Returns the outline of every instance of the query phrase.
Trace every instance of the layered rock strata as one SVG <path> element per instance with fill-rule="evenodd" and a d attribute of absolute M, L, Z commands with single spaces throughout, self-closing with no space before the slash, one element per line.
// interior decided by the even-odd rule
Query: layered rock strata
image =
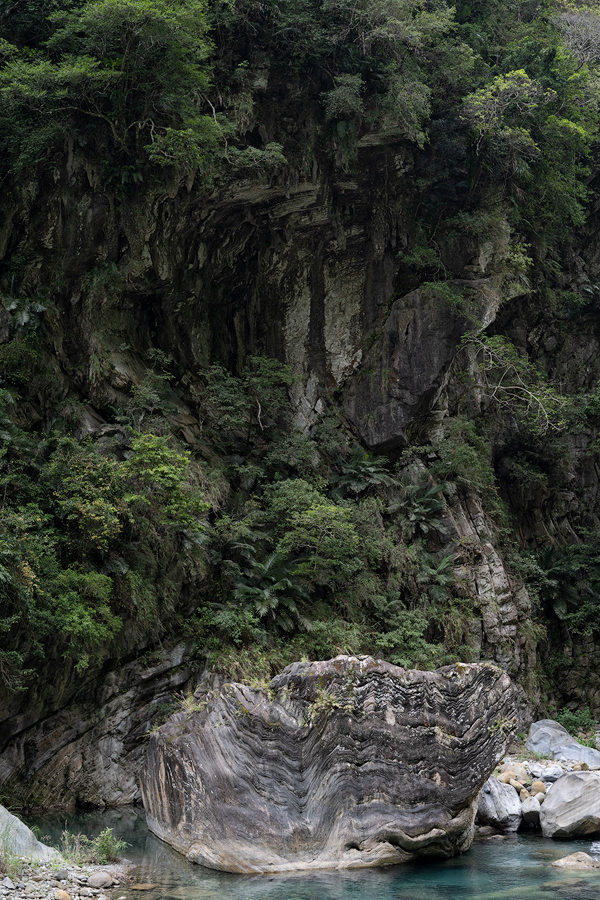
<path fill-rule="evenodd" d="M 231 683 L 195 712 L 174 714 L 151 738 L 141 784 L 150 829 L 192 861 L 217 869 L 244 873 L 279 872 L 300 869 L 347 868 L 403 863 L 419 856 L 449 857 L 470 847 L 479 792 L 494 766 L 502 757 L 515 720 L 516 691 L 507 675 L 493 666 L 460 664 L 432 672 L 406 670 L 372 658 L 341 656 L 329 661 L 291 664 L 263 690 Z"/>
<path fill-rule="evenodd" d="M 93 667 L 76 679 L 72 671 L 73 663 L 60 665 L 54 660 L 49 660 L 25 698 L 16 693 L 6 704 L 0 696 L 0 787 L 15 808 L 68 808 L 78 805 L 112 807 L 127 805 L 141 800 L 137 777 L 146 751 L 146 735 L 150 729 L 176 707 L 172 694 L 188 689 L 193 673 L 189 660 L 192 645 L 189 641 L 114 667 L 94 671 Z"/>

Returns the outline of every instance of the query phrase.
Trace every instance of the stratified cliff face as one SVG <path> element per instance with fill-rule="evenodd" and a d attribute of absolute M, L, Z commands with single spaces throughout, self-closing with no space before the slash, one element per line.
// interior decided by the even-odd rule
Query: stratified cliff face
<path fill-rule="evenodd" d="M 214 868 L 242 873 L 291 871 L 295 869 L 348 868 L 396 864 L 421 856 L 449 857 L 470 847 L 479 790 L 505 749 L 516 720 L 516 693 L 508 677 L 495 667 L 459 664 L 434 673 L 405 670 L 371 658 L 341 656 L 327 662 L 293 664 L 272 680 L 268 692 L 230 683 L 199 712 L 175 714 L 150 740 L 142 782 L 143 797 L 150 829 L 195 862 Z"/>
<path fill-rule="evenodd" d="M 47 668 L 27 693 L 26 702 L 18 696 L 3 711 L 0 780 L 19 806 L 56 809 L 87 805 L 114 807 L 140 802 L 139 772 L 145 756 L 147 732 L 155 720 L 161 721 L 175 706 L 174 693 L 189 688 L 194 673 L 189 661 L 191 645 L 181 644 L 168 651 L 159 651 L 144 658 L 106 667 L 103 672 L 95 667 L 84 675 L 78 675 L 62 660 Z"/>
<path fill-rule="evenodd" d="M 55 336 L 59 378 L 63 392 L 74 382 L 100 412 L 123 399 L 123 394 L 143 376 L 143 353 L 150 345 L 173 355 L 180 369 L 192 373 L 215 357 L 236 369 L 249 354 L 261 353 L 285 359 L 300 378 L 294 389 L 299 423 L 312 424 L 329 391 L 342 383 L 361 364 L 363 340 L 385 314 L 395 290 L 394 257 L 408 240 L 404 196 L 408 187 L 404 173 L 410 166 L 410 154 L 402 148 L 373 145 L 360 150 L 353 181 L 315 162 L 311 171 L 290 170 L 281 184 L 273 186 L 241 181 L 209 196 L 177 183 L 167 193 L 141 189 L 120 200 L 100 191 L 98 175 L 78 152 L 56 171 L 56 185 L 32 180 L 5 212 L 0 252 L 20 254 L 26 261 L 22 289 L 28 293 L 60 283 Z M 181 422 L 194 432 L 193 420 Z"/>
<path fill-rule="evenodd" d="M 52 300 L 54 375 L 40 386 L 40 404 L 23 411 L 24 420 L 41 423 L 49 397 L 61 398 L 74 388 L 93 405 L 84 418 L 84 429 L 98 430 L 108 409 L 121 404 L 130 388 L 144 377 L 144 352 L 151 346 L 171 355 L 193 389 L 195 371 L 216 359 L 238 371 L 247 357 L 260 352 L 288 362 L 297 378 L 291 390 L 298 424 L 307 431 L 338 389 L 342 391 L 344 410 L 365 445 L 381 450 L 403 446 L 410 423 L 427 418 L 445 385 L 458 342 L 467 327 L 487 326 L 505 293 L 492 273 L 503 249 L 487 242 L 485 252 L 467 240 L 444 248 L 447 271 L 470 287 L 474 300 L 470 321 L 438 297 L 409 289 L 411 278 L 399 272 L 399 255 L 415 244 L 413 155 L 410 147 L 371 133 L 358 142 L 356 161 L 345 171 L 317 151 L 318 127 L 310 108 L 293 107 L 295 144 L 313 148 L 313 163 L 300 159 L 272 182 L 234 181 L 211 193 L 177 180 L 160 188 L 145 185 L 121 195 L 102 189 L 101 172 L 78 150 L 57 158 L 52 180 L 46 170 L 22 184 L 4 201 L 0 231 L 0 259 L 20 258 L 21 293 L 49 292 Z M 179 427 L 189 441 L 199 438 L 192 391 L 181 403 Z M 272 97 L 266 89 L 265 106 L 277 96 L 275 85 Z M 289 120 L 281 108 L 278 126 Z"/>
<path fill-rule="evenodd" d="M 437 237 L 447 276 L 468 296 L 468 313 L 427 289 L 414 289 L 419 277 L 402 267 L 398 256 L 415 245 L 415 149 L 371 133 L 358 141 L 356 160 L 340 168 L 318 148 L 319 124 L 310 105 L 288 100 L 278 108 L 277 126 L 268 111 L 280 96 L 267 82 L 260 117 L 266 122 L 267 138 L 309 151 L 270 183 L 238 180 L 208 191 L 190 181 L 129 187 L 120 194 L 103 186 L 100 167 L 68 144 L 51 166 L 24 180 L 0 200 L 0 261 L 6 262 L 1 285 L 10 289 L 12 260 L 18 259 L 22 296 L 47 296 L 45 356 L 29 398 L 14 405 L 19 425 L 42 432 L 50 427 L 56 404 L 68 397 L 80 399 L 78 435 L 106 439 L 119 434 L 113 416 L 147 372 L 146 350 L 154 347 L 172 356 L 180 377 L 169 425 L 193 449 L 203 451 L 202 425 L 198 412 L 198 370 L 217 360 L 238 373 L 248 355 L 265 353 L 288 363 L 298 380 L 290 387 L 296 422 L 308 436 L 325 409 L 340 409 L 361 444 L 377 451 L 396 451 L 410 443 L 427 443 L 461 390 L 452 367 L 464 331 L 490 326 L 503 302 L 496 327 L 560 375 L 576 355 L 581 387 L 591 388 L 599 376 L 597 322 L 588 322 L 581 340 L 561 321 L 525 296 L 507 303 L 517 290 L 502 280 L 503 241 Z M 125 803 L 140 796 L 135 772 L 158 700 L 167 703 L 167 691 L 189 685 L 188 646 L 160 678 L 148 680 L 134 659 L 161 637 L 160 627 L 137 644 L 133 639 L 103 662 L 92 662 L 81 685 L 72 665 L 50 656 L 40 667 L 39 685 L 5 702 L 0 741 L 0 778 L 32 803 Z M 470 627 L 474 660 L 492 659 L 522 681 L 536 668 L 536 636 L 531 627 L 532 600 L 497 545 L 484 498 L 467 491 L 447 502 L 445 548 L 457 548 L 455 574 L 461 591 L 473 600 L 475 611 Z M 545 485 L 513 482 L 510 463 L 517 450 L 499 434 L 493 458 L 525 544 L 542 544 L 572 536 L 572 523 L 597 524 L 599 472 L 588 451 L 595 436 L 586 429 L 573 437 L 575 463 L 560 472 L 564 482 L 557 493 L 553 472 Z M 570 694 L 600 709 L 600 690 L 593 674 L 583 685 L 574 668 L 569 685 Z M 540 694 L 532 680 L 518 713 L 526 722 Z M 187 596 L 181 570 L 169 573 L 187 612 L 198 598 Z M 592 640 L 574 651 L 589 669 L 595 652 Z M 10 317 L 0 306 L 0 341 L 7 340 Z M 52 688 L 60 669 L 60 690 Z"/>

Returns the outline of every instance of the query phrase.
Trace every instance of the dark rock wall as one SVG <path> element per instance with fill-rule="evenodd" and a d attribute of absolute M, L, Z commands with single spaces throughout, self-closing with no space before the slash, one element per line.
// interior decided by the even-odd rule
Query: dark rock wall
<path fill-rule="evenodd" d="M 160 724 L 176 707 L 174 692 L 186 692 L 191 681 L 196 685 L 200 676 L 190 661 L 191 645 L 181 644 L 168 651 L 153 652 L 129 662 L 110 660 L 100 670 L 94 666 L 82 676 L 73 671 L 70 661 L 61 660 L 35 680 L 24 703 L 21 695 L 14 697 L 12 707 L 4 708 L 0 734 L 0 782 L 15 804 L 25 807 L 64 808 L 78 805 L 119 806 L 140 801 L 139 773 L 146 751 L 148 732 L 153 724 Z"/>

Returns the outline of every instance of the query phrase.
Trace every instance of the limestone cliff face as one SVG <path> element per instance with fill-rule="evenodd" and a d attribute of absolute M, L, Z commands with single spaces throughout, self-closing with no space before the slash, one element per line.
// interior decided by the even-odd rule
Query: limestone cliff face
<path fill-rule="evenodd" d="M 299 379 L 292 388 L 297 423 L 307 432 L 339 390 L 350 423 L 368 447 L 400 447 L 412 422 L 435 423 L 450 364 L 466 324 L 463 316 L 422 292 L 409 292 L 398 267 L 398 254 L 411 244 L 412 151 L 372 134 L 358 145 L 358 159 L 347 173 L 316 154 L 310 166 L 299 163 L 273 182 L 237 181 L 208 193 L 189 183 L 166 184 L 160 191 L 145 185 L 122 194 L 103 186 L 99 169 L 72 147 L 56 160 L 51 179 L 47 169 L 3 198 L 0 231 L 0 261 L 21 260 L 21 295 L 51 297 L 45 317 L 50 326 L 45 371 L 36 376 L 32 401 L 16 403 L 20 425 L 44 430 L 52 404 L 69 396 L 82 398 L 79 435 L 94 434 L 100 441 L 118 438 L 118 427 L 106 422 L 148 370 L 144 351 L 153 346 L 173 356 L 189 387 L 172 398 L 177 407 L 169 422 L 191 446 L 202 445 L 202 430 L 195 403 L 195 371 L 217 358 L 237 370 L 251 353 L 268 353 L 288 362 Z M 183 658 L 160 678 L 147 680 L 133 658 L 141 651 L 130 642 L 99 667 L 94 665 L 81 679 L 63 659 L 50 659 L 32 689 L 3 703 L 0 749 L 0 781 L 27 805 L 62 805 L 77 802 L 119 805 L 140 797 L 136 770 L 143 733 L 155 719 L 155 707 L 169 702 L 168 692 L 188 683 Z M 497 305 L 499 293 L 489 287 L 477 293 L 481 325 L 487 324 Z M 296 124 L 308 142 L 315 142 L 315 123 L 305 109 Z M 2 314 L 0 340 L 7 340 L 10 315 Z M 469 256 L 455 260 L 457 275 Z M 181 572 L 168 576 L 178 583 Z M 8 273 L 2 287 L 10 289 Z"/>
<path fill-rule="evenodd" d="M 457 665 L 433 673 L 405 670 L 371 658 L 341 656 L 327 662 L 293 664 L 272 680 L 268 692 L 230 683 L 198 712 L 176 714 L 151 738 L 141 784 L 150 829 L 193 861 L 210 867 L 235 872 L 279 872 L 297 869 L 350 868 L 395 864 L 421 856 L 449 857 L 470 847 L 479 790 L 505 749 L 516 718 L 514 689 L 504 672 L 489 666 Z"/>
<path fill-rule="evenodd" d="M 193 388 L 193 372 L 215 358 L 238 370 L 248 355 L 262 352 L 289 362 L 298 379 L 292 390 L 298 424 L 308 430 L 337 389 L 342 391 L 347 415 L 366 445 L 381 449 L 403 445 L 406 429 L 416 419 L 427 419 L 444 385 L 456 346 L 468 322 L 440 299 L 407 289 L 410 281 L 400 270 L 398 256 L 414 244 L 412 151 L 406 146 L 370 134 L 358 144 L 356 161 L 346 173 L 316 153 L 312 166 L 299 162 L 270 184 L 238 180 L 211 192 L 176 181 L 159 189 L 144 185 L 123 195 L 102 186 L 100 171 L 77 150 L 58 160 L 52 181 L 46 175 L 22 184 L 3 204 L 0 232 L 0 261 L 19 255 L 22 295 L 51 292 L 54 376 L 39 387 L 44 396 L 64 397 L 73 387 L 92 404 L 81 424 L 85 431 L 99 430 L 106 410 L 121 403 L 129 388 L 144 378 L 144 352 L 151 346 L 172 354 Z M 492 277 L 472 281 L 474 268 L 485 276 L 488 257 L 475 267 L 465 265 L 480 249 L 451 253 L 451 272 L 469 274 L 481 328 L 492 319 L 502 294 Z M 200 437 L 192 390 L 180 400 L 179 428 L 190 442 Z M 22 410 L 23 422 L 41 422 L 45 412 L 41 403 Z M 315 143 L 315 124 L 306 112 L 306 141 Z"/>
<path fill-rule="evenodd" d="M 278 112 L 276 126 L 267 72 L 264 107 L 256 114 L 266 123 L 264 140 L 281 140 L 292 165 L 266 183 L 239 179 L 209 189 L 176 180 L 119 189 L 106 184 L 101 168 L 68 143 L 50 164 L 0 197 L 0 288 L 10 291 L 13 261 L 18 259 L 20 295 L 48 297 L 46 369 L 34 379 L 32 398 L 15 406 L 20 425 L 42 431 L 48 427 L 51 405 L 71 395 L 82 399 L 78 433 L 108 440 L 119 432 L 108 420 L 148 371 L 145 353 L 150 346 L 171 354 L 184 377 L 169 422 L 192 447 L 203 445 L 195 380 L 197 369 L 216 359 L 238 372 L 249 354 L 268 354 L 288 362 L 299 379 L 291 388 L 297 422 L 308 433 L 326 407 L 339 406 L 365 447 L 394 452 L 408 441 L 427 443 L 455 394 L 452 364 L 465 329 L 496 326 L 567 379 L 572 359 L 579 360 L 580 386 L 593 387 L 599 376 L 598 325 L 590 322 L 584 341 L 532 306 L 503 303 L 510 293 L 501 279 L 502 246 L 439 237 L 441 257 L 448 275 L 468 299 L 469 317 L 430 291 L 414 289 L 418 279 L 403 267 L 401 255 L 415 247 L 415 148 L 371 133 L 358 141 L 356 160 L 339 165 L 319 149 L 319 124 L 312 109 L 297 98 Z M 38 685 L 4 703 L 0 731 L 0 779 L 32 798 L 117 804 L 139 797 L 136 775 L 141 735 L 152 719 L 156 698 L 166 704 L 168 691 L 189 684 L 184 657 L 157 680 L 146 681 L 133 659 L 143 649 L 131 643 L 80 679 L 62 659 L 50 659 Z M 447 510 L 447 543 L 460 545 L 455 568 L 464 593 L 476 601 L 477 618 L 472 621 L 473 659 L 491 658 L 520 679 L 536 660 L 535 641 L 527 631 L 531 600 L 502 557 L 479 496 L 452 499 Z M 572 437 L 577 465 L 557 491 L 553 472 L 544 484 L 516 482 L 510 472 L 515 450 L 499 439 L 495 462 L 505 494 L 517 516 L 524 545 L 572 538 L 572 522 L 594 525 L 598 518 L 600 472 L 589 451 L 594 438 L 590 430 Z M 573 683 L 568 689 L 600 706 L 600 689 L 593 675 L 583 692 Z M 586 662 L 593 659 L 594 643 L 566 650 Z M 0 305 L 0 341 L 7 340 L 10 317 Z M 531 709 L 522 703 L 520 714 L 526 722 Z M 168 576 L 179 585 L 184 575 L 175 571 Z"/>
<path fill-rule="evenodd" d="M 140 801 L 139 772 L 145 754 L 148 729 L 174 708 L 173 693 L 187 689 L 193 672 L 189 662 L 191 645 L 182 645 L 116 666 L 110 660 L 100 672 L 95 667 L 79 677 L 63 660 L 45 677 L 37 679 L 24 701 L 19 694 L 4 707 L 0 744 L 0 781 L 16 803 L 24 807 L 60 808 L 87 805 L 116 807 Z"/>

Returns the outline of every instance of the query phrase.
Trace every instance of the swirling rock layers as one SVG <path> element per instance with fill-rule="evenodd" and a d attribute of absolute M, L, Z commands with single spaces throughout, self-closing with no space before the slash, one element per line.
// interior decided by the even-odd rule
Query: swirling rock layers
<path fill-rule="evenodd" d="M 401 863 L 419 856 L 449 857 L 470 847 L 479 790 L 504 752 L 515 718 L 516 694 L 508 676 L 493 666 L 460 664 L 432 672 L 406 670 L 372 658 L 340 656 L 330 661 L 292 664 L 270 682 L 267 690 L 256 690 L 240 684 L 230 684 L 198 711 L 175 713 L 150 740 L 141 786 L 150 829 L 190 860 L 212 868 L 241 873 L 278 872 L 300 869 L 362 867 Z"/>

